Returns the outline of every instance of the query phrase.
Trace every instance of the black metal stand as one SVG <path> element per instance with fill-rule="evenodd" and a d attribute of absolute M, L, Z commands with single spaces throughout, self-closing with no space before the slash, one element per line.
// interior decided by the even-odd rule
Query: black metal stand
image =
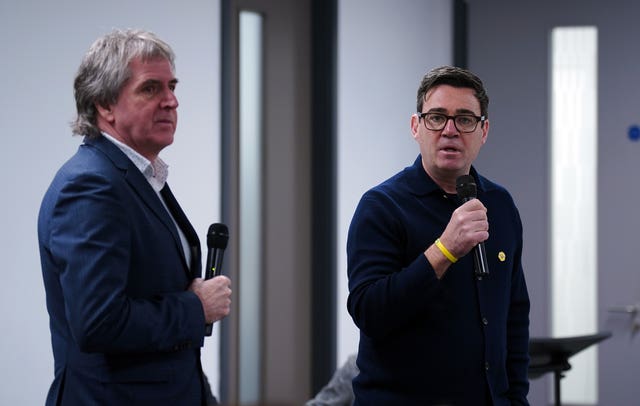
<path fill-rule="evenodd" d="M 559 338 L 531 338 L 529 347 L 530 363 L 528 374 L 530 379 L 535 379 L 549 372 L 554 372 L 554 386 L 555 406 L 561 406 L 560 385 L 560 381 L 565 375 L 562 373 L 572 368 L 568 361 L 570 357 L 585 349 L 606 339 L 611 336 L 611 332 L 601 332 L 596 334 L 582 336 Z"/>

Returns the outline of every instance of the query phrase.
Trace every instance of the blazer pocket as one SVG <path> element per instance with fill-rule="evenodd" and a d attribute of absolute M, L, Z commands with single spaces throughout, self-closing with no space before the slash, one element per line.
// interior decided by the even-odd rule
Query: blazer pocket
<path fill-rule="evenodd" d="M 111 372 L 107 381 L 111 383 L 142 383 L 163 382 L 167 382 L 171 381 L 173 374 L 171 368 L 163 368 L 155 366 L 138 366 L 136 367 L 125 367 Z"/>

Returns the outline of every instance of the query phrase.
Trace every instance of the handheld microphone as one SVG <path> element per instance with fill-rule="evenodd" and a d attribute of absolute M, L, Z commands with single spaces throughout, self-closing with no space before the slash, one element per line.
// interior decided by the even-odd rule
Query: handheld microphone
<path fill-rule="evenodd" d="M 209 226 L 207 237 L 207 241 L 208 251 L 205 272 L 205 279 L 210 279 L 216 276 L 220 275 L 221 271 L 223 256 L 228 243 L 229 236 L 228 232 L 228 228 L 225 224 L 219 223 L 215 223 Z M 205 335 L 209 337 L 212 333 L 212 322 L 206 325 Z"/>
<path fill-rule="evenodd" d="M 470 175 L 464 175 L 457 178 L 456 183 L 456 191 L 463 203 L 464 203 L 477 197 L 477 188 L 474 177 Z M 489 275 L 489 272 L 484 242 L 481 242 L 474 247 L 474 261 L 475 273 L 477 277 L 484 277 Z"/>

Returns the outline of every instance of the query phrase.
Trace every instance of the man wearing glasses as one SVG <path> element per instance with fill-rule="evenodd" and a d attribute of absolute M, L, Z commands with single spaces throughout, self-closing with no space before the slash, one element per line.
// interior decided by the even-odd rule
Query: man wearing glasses
<path fill-rule="evenodd" d="M 357 362 L 360 372 L 353 382 L 356 405 L 527 405 L 528 379 L 529 299 L 521 262 L 522 227 L 518 211 L 510 195 L 504 188 L 480 175 L 472 165 L 489 134 L 488 97 L 480 78 L 467 70 L 446 66 L 429 71 L 423 78 L 417 93 L 417 113 L 411 117 L 411 131 L 421 150 L 414 164 L 364 194 L 352 219 L 347 243 L 349 287 L 348 309 L 361 334 Z M 478 198 L 461 199 L 456 192 L 456 180 L 462 175 L 471 175 Z M 473 252 L 480 243 L 484 244 L 488 275 L 477 274 Z"/>

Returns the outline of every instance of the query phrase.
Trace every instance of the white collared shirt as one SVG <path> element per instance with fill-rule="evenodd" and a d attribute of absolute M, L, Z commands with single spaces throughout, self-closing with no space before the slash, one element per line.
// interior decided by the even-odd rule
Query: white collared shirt
<path fill-rule="evenodd" d="M 111 136 L 105 132 L 101 132 L 105 137 L 114 144 L 129 158 L 145 177 L 157 194 L 165 185 L 168 175 L 168 165 L 158 156 L 154 162 L 150 161 L 132 148 Z"/>

